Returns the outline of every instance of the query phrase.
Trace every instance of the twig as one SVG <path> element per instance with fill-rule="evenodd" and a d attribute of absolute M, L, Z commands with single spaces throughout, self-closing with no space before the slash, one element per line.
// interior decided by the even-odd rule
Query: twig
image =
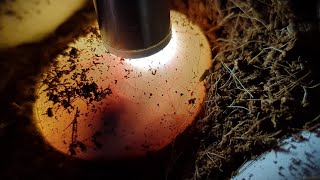
<path fill-rule="evenodd" d="M 280 130 L 276 132 L 267 136 L 265 135 L 256 136 L 252 137 L 232 137 L 232 139 L 245 140 L 255 140 L 260 139 L 273 138 L 278 135 L 283 131 L 281 130 Z"/>
<path fill-rule="evenodd" d="M 272 46 L 268 47 L 264 49 L 272 49 L 277 51 L 281 53 L 284 53 L 285 51 L 281 49 L 276 48 Z"/>
<path fill-rule="evenodd" d="M 199 177 L 200 179 L 199 169 L 196 163 L 195 168 L 194 178 L 192 179 L 197 180 Z"/>
<path fill-rule="evenodd" d="M 241 106 L 232 106 L 230 105 L 226 107 L 231 108 L 238 108 L 247 110 L 250 115 L 251 113 L 251 112 L 248 108 Z"/>
<path fill-rule="evenodd" d="M 241 82 L 234 74 L 231 70 L 225 63 L 221 62 L 222 64 L 233 77 L 236 81 L 237 82 L 238 82 L 243 89 L 241 90 L 243 90 L 249 94 L 251 98 L 255 97 L 245 88 Z"/>
<path fill-rule="evenodd" d="M 207 154 L 213 155 L 225 160 L 226 158 L 216 153 L 212 152 L 207 152 Z"/>
<path fill-rule="evenodd" d="M 304 90 L 304 94 L 303 97 L 302 102 L 301 102 L 303 107 L 305 107 L 308 103 L 307 102 L 307 98 L 308 94 L 307 89 L 305 86 L 302 86 L 303 90 Z"/>
<path fill-rule="evenodd" d="M 241 122 L 234 127 L 227 133 L 224 135 L 223 136 L 221 142 L 218 144 L 223 144 L 226 140 L 227 136 L 231 135 L 233 132 L 245 123 L 249 121 L 243 121 Z"/>
<path fill-rule="evenodd" d="M 230 75 L 228 79 L 220 88 L 221 88 L 225 87 L 227 83 L 231 80 L 232 76 L 231 72 L 230 74 L 229 72 Z M 233 74 L 235 70 L 235 69 L 234 67 L 231 71 Z"/>
<path fill-rule="evenodd" d="M 293 82 L 290 83 L 288 87 L 284 87 L 276 93 L 275 92 L 275 96 L 273 96 L 277 98 L 281 97 L 284 92 L 287 91 L 289 92 L 293 90 L 300 82 L 301 81 L 310 74 L 310 70 L 308 73 L 297 80 Z"/>
<path fill-rule="evenodd" d="M 305 88 L 310 89 L 316 88 L 316 87 L 320 86 L 320 83 L 317 84 L 312 86 L 305 86 Z"/>
<path fill-rule="evenodd" d="M 320 119 L 320 114 L 312 120 L 306 123 L 305 123 L 304 127 L 306 128 L 310 128 L 311 127 L 311 123 L 312 124 Z"/>

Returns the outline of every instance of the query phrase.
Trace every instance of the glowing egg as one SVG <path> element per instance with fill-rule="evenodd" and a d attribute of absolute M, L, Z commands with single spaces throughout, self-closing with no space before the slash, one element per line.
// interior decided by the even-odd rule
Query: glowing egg
<path fill-rule="evenodd" d="M 65 154 L 70 154 L 77 158 L 88 159 L 119 159 L 143 156 L 147 153 L 159 151 L 169 144 L 194 121 L 202 106 L 205 96 L 205 87 L 201 77 L 211 66 L 211 52 L 208 42 L 198 26 L 194 25 L 183 15 L 172 11 L 171 16 L 173 36 L 170 43 L 160 52 L 152 56 L 139 59 L 121 59 L 106 52 L 98 35 L 92 32 L 78 39 L 62 54 L 57 59 L 57 64 L 44 74 L 42 81 L 38 88 L 38 98 L 34 107 L 35 121 L 46 142 L 59 151 Z M 98 30 L 97 23 L 91 26 Z"/>

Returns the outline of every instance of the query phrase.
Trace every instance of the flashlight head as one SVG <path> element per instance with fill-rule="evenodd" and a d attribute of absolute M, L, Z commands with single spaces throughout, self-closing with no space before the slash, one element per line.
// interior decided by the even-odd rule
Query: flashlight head
<path fill-rule="evenodd" d="M 107 50 L 113 55 L 124 58 L 139 58 L 151 55 L 163 49 L 169 42 L 171 38 L 171 30 L 170 13 L 168 1 L 164 0 L 94 0 L 95 9 L 97 14 L 101 37 Z"/>

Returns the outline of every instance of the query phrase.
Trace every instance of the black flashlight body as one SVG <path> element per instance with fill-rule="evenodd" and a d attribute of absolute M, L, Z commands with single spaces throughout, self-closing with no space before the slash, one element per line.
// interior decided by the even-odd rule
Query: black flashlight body
<path fill-rule="evenodd" d="M 107 50 L 112 54 L 122 58 L 140 58 L 149 56 L 163 49 L 169 42 L 171 38 L 171 31 L 170 12 L 169 5 L 167 0 L 94 0 L 94 3 L 97 15 L 101 37 Z"/>

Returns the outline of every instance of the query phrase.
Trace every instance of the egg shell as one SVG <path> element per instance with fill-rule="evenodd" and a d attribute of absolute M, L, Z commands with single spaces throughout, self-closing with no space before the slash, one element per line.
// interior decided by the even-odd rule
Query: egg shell
<path fill-rule="evenodd" d="M 258 157 L 257 159 L 251 160 L 243 164 L 239 169 L 237 175 L 231 178 L 232 180 L 253 179 L 265 180 L 282 179 L 319 179 L 320 175 L 320 132 L 319 130 L 316 132 L 303 131 L 300 135 L 291 136 L 281 141 L 279 147 L 265 153 Z"/>
<path fill-rule="evenodd" d="M 9 48 L 24 44 L 37 42 L 42 40 L 46 38 L 53 33 L 56 29 L 76 12 L 85 6 L 87 2 L 86 0 L 17 0 L 11 1 L 0 1 L 0 49 Z"/>
<path fill-rule="evenodd" d="M 73 98 L 71 103 L 73 108 L 64 108 L 58 104 L 48 100 L 48 85 L 39 82 L 38 97 L 34 109 L 35 121 L 46 142 L 61 153 L 68 154 L 81 159 L 123 159 L 143 156 L 151 152 L 157 152 L 169 144 L 193 122 L 201 110 L 205 97 L 205 84 L 200 78 L 211 66 L 211 52 L 209 44 L 199 27 L 191 23 L 185 15 L 171 11 L 171 16 L 173 36 L 169 44 L 160 52 L 152 56 L 139 59 L 121 59 L 106 52 L 100 37 L 92 33 L 79 38 L 72 43 L 66 53 L 72 51 L 72 47 L 77 49 L 77 54 L 75 70 L 68 74 L 63 75 L 59 80 L 65 85 L 57 85 L 56 89 L 79 86 L 79 81 L 71 77 L 75 74 L 81 73 L 83 69 L 87 69 L 86 74 L 90 82 L 94 82 L 101 89 L 110 90 L 110 94 L 98 101 L 89 102 L 83 98 Z M 62 69 L 71 69 L 70 57 L 62 54 L 57 59 L 56 66 L 44 74 L 44 78 L 54 74 L 54 68 Z M 91 27 L 98 28 L 97 22 Z M 53 114 L 48 115 L 48 107 Z"/>

